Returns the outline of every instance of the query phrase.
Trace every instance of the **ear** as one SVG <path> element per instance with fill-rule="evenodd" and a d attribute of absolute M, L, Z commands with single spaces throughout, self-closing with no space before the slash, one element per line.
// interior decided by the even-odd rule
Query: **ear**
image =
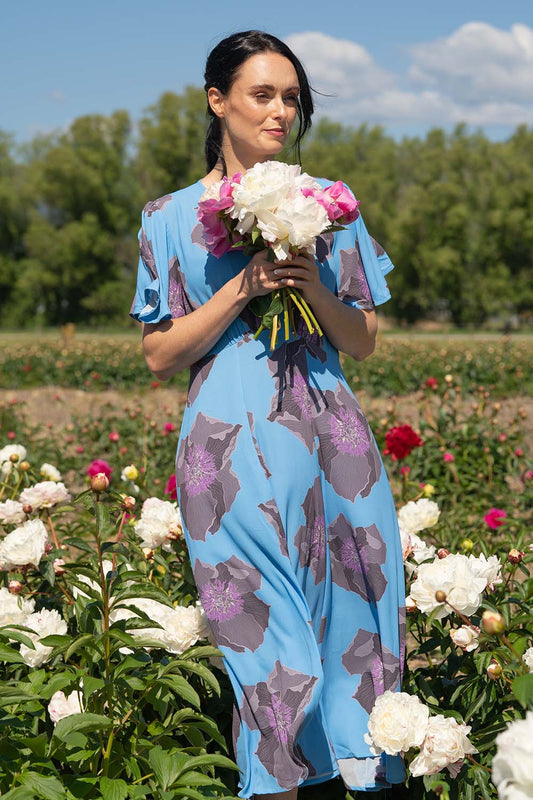
<path fill-rule="evenodd" d="M 224 95 L 219 89 L 215 87 L 210 87 L 207 94 L 207 99 L 210 106 L 213 112 L 217 117 L 222 118 L 224 117 Z"/>

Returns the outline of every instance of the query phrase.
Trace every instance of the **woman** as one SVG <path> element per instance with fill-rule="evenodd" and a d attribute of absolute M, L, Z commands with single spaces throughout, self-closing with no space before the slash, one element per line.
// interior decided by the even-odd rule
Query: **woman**
<path fill-rule="evenodd" d="M 348 789 L 374 790 L 405 780 L 400 757 L 373 756 L 363 738 L 376 695 L 400 687 L 404 642 L 404 586 L 401 548 L 394 502 L 373 435 L 339 365 L 339 349 L 361 361 L 374 350 L 377 327 L 375 306 L 391 297 L 383 276 L 393 267 L 384 251 L 368 235 L 361 217 L 342 231 L 317 239 L 317 259 L 301 255 L 289 262 L 269 262 L 265 250 L 249 260 L 242 252 L 231 252 L 217 259 L 202 249 L 195 208 L 207 186 L 281 153 L 295 120 L 299 125 L 297 145 L 310 125 L 313 105 L 308 81 L 299 60 L 284 43 L 271 35 L 251 30 L 224 38 L 209 55 L 205 76 L 210 124 L 206 140 L 207 173 L 199 182 L 147 204 L 143 212 L 137 291 L 130 314 L 143 323 L 143 346 L 149 369 L 162 380 L 189 366 L 192 373 L 176 458 L 177 489 L 187 544 L 200 597 L 234 690 L 233 744 L 240 771 L 239 798 L 296 798 L 298 786 L 322 782 L 340 775 Z M 320 340 L 300 326 L 300 334 L 271 352 L 268 331 L 253 339 L 260 321 L 246 308 L 251 299 L 284 286 L 297 287 L 312 308 L 325 334 Z"/>

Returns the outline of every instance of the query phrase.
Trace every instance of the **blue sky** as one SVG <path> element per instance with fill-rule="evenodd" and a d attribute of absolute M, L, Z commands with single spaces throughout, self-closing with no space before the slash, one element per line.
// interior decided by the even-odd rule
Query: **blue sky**
<path fill-rule="evenodd" d="M 533 0 L 517 0 L 504 3 L 493 0 L 448 0 L 444 3 L 418 0 L 408 2 L 341 0 L 331 4 L 314 0 L 265 0 L 261 3 L 181 0 L 94 0 L 84 3 L 62 0 L 13 0 L 3 4 L 0 97 L 0 127 L 22 143 L 37 133 L 67 128 L 73 119 L 86 113 L 110 113 L 118 109 L 128 109 L 134 121 L 165 90 L 180 92 L 187 84 L 201 85 L 204 62 L 209 49 L 226 34 L 257 26 L 286 40 L 306 64 L 313 84 L 334 96 L 319 101 L 318 114 L 352 124 L 381 124 L 393 136 L 420 135 L 434 125 L 449 128 L 464 119 L 472 130 L 480 127 L 492 138 L 505 138 L 520 122 L 533 126 Z"/>

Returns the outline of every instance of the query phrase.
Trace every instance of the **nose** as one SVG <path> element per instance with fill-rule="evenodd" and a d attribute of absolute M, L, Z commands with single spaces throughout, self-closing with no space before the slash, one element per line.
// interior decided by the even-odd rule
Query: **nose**
<path fill-rule="evenodd" d="M 272 109 L 272 116 L 276 119 L 284 120 L 287 116 L 287 109 L 284 101 L 281 96 L 277 96 L 273 98 Z"/>

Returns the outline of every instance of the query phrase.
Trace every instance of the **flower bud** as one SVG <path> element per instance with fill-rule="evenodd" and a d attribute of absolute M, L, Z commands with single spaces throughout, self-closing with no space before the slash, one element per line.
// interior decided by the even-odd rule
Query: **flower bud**
<path fill-rule="evenodd" d="M 428 498 L 435 494 L 435 487 L 430 483 L 425 483 L 422 488 L 423 490 L 423 495 Z"/>
<path fill-rule="evenodd" d="M 447 593 L 442 590 L 437 590 L 435 593 L 435 599 L 436 599 L 438 603 L 443 603 L 446 601 Z"/>
<path fill-rule="evenodd" d="M 467 538 L 466 538 L 461 541 L 460 546 L 462 550 L 466 552 L 470 552 L 472 551 L 474 547 L 474 543 L 471 539 Z"/>
<path fill-rule="evenodd" d="M 29 504 L 24 504 L 23 507 L 23 512 L 27 515 L 31 514 L 33 510 L 32 506 Z"/>
<path fill-rule="evenodd" d="M 495 402 L 493 406 L 494 410 L 496 411 L 500 411 L 501 409 L 501 403 L 497 402 Z"/>
<path fill-rule="evenodd" d="M 175 522 L 170 524 L 169 529 L 169 538 L 175 540 L 181 538 L 183 534 L 182 526 L 178 523 Z"/>
<path fill-rule="evenodd" d="M 406 598 L 405 602 L 406 612 L 409 613 L 413 613 L 416 609 L 417 608 L 416 603 L 413 598 L 409 594 Z"/>
<path fill-rule="evenodd" d="M 64 574 L 66 570 L 62 567 L 65 563 L 64 559 L 59 558 L 55 558 L 53 562 L 53 566 L 55 575 L 60 576 Z"/>
<path fill-rule="evenodd" d="M 504 617 L 498 612 L 486 610 L 483 613 L 481 620 L 481 626 L 486 634 L 493 635 L 500 634 L 504 631 L 506 626 Z"/>
<path fill-rule="evenodd" d="M 30 463 L 28 461 L 24 460 L 19 464 L 19 468 L 21 472 L 28 472 L 31 467 Z"/>
<path fill-rule="evenodd" d="M 123 509 L 124 507 L 127 511 L 131 511 L 134 509 L 136 502 L 134 497 L 130 496 L 123 496 L 122 503 Z"/>
<path fill-rule="evenodd" d="M 145 556 L 146 560 L 148 560 L 152 559 L 154 554 L 154 550 L 150 548 L 143 548 L 143 552 Z"/>
<path fill-rule="evenodd" d="M 452 375 L 448 373 L 449 374 L 444 375 L 444 381 L 449 384 L 453 383 L 453 377 Z"/>
<path fill-rule="evenodd" d="M 498 680 L 502 675 L 503 671 L 501 666 L 496 660 L 492 660 L 488 666 L 486 671 L 488 678 L 494 681 Z"/>
<path fill-rule="evenodd" d="M 96 474 L 91 477 L 91 488 L 93 492 L 98 493 L 106 491 L 109 486 L 109 479 L 105 473 L 101 472 Z"/>
<path fill-rule="evenodd" d="M 18 462 L 19 460 L 19 455 L 16 453 L 12 453 L 9 457 L 9 461 L 14 464 Z"/>
<path fill-rule="evenodd" d="M 23 584 L 18 580 L 10 580 L 8 586 L 9 592 L 13 594 L 19 594 L 21 593 L 23 588 Z"/>
<path fill-rule="evenodd" d="M 520 551 L 513 547 L 508 554 L 508 560 L 513 564 L 519 564 L 523 559 L 524 555 L 524 551 Z"/>
<path fill-rule="evenodd" d="M 443 559 L 450 555 L 450 551 L 448 549 L 444 548 L 439 548 L 437 551 L 437 555 L 439 559 Z"/>

